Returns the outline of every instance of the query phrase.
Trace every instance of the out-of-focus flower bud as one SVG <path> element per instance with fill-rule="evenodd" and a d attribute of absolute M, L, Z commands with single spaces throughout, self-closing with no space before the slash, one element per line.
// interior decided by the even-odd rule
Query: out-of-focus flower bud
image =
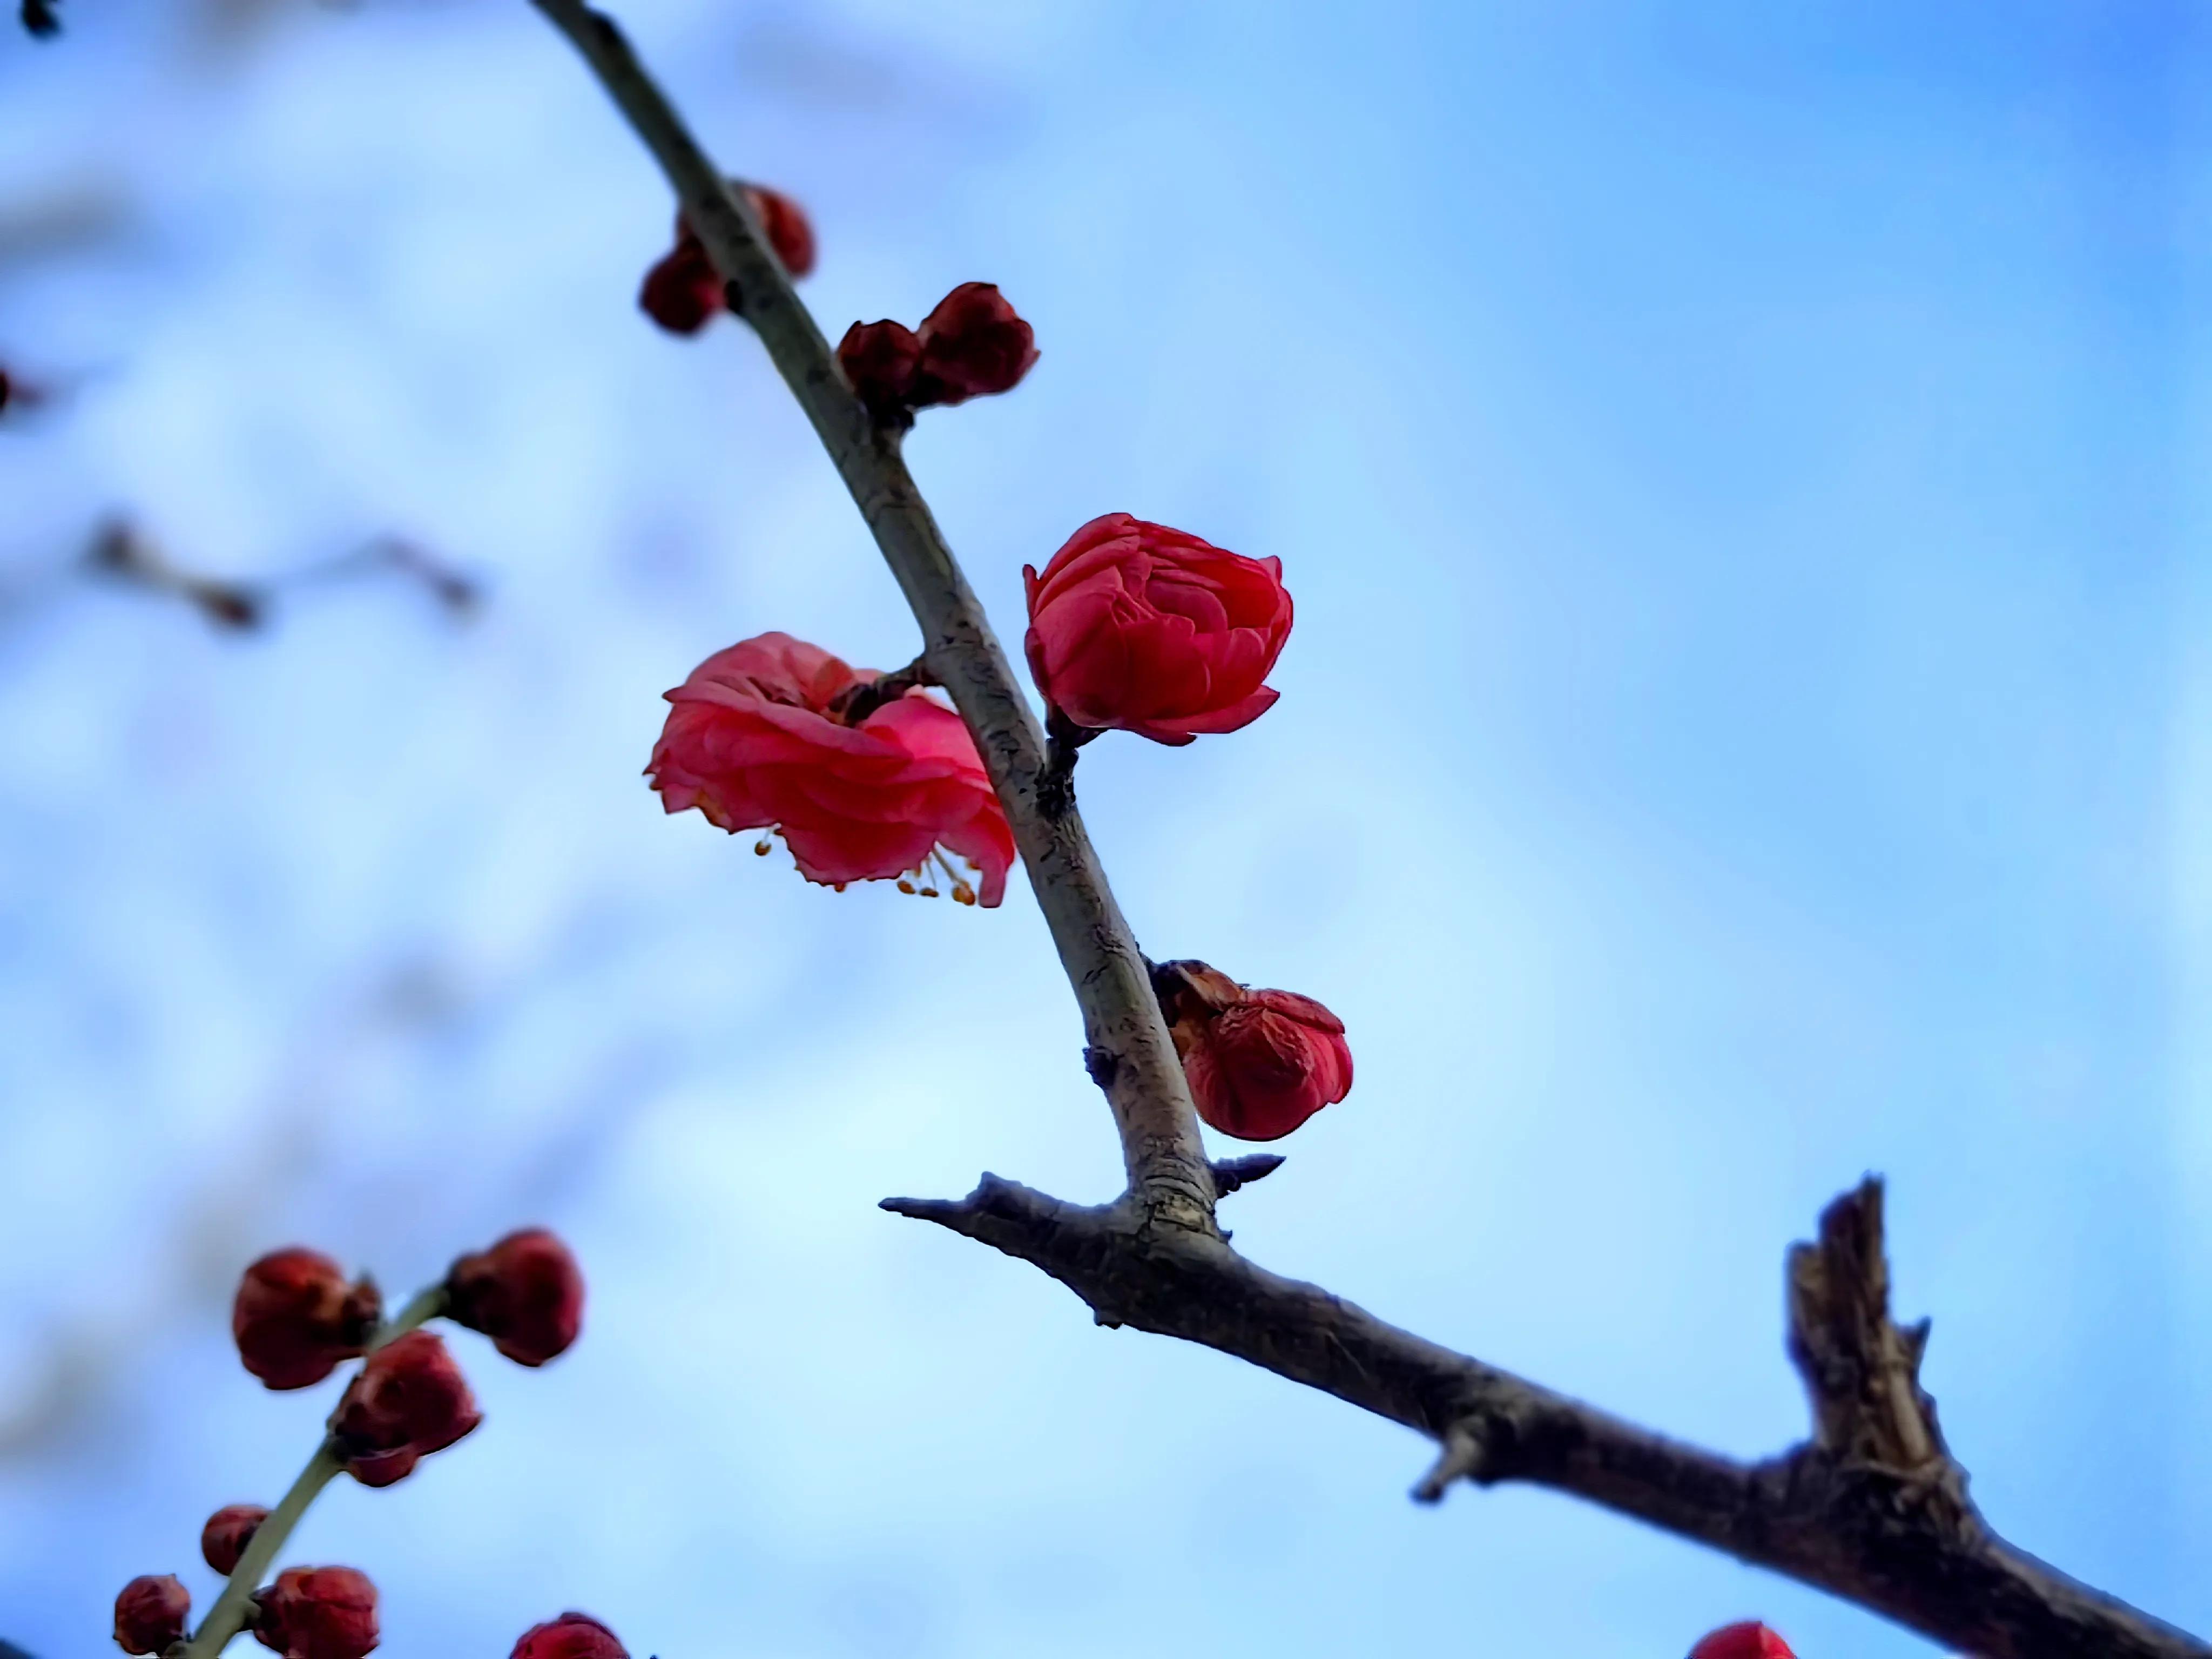
<path fill-rule="evenodd" d="M 174 1575 L 146 1575 L 132 1579 L 117 1596 L 114 1610 L 114 1638 L 125 1652 L 134 1655 L 157 1655 L 186 1634 L 191 1602 L 190 1594 Z"/>
<path fill-rule="evenodd" d="M 489 1336 L 501 1353 L 521 1364 L 538 1367 L 565 1351 L 575 1340 L 580 1327 L 584 1295 L 583 1278 L 570 1249 L 551 1231 L 537 1227 L 512 1233 L 486 1250 L 456 1260 L 447 1278 L 447 1312 L 456 1322 Z"/>
<path fill-rule="evenodd" d="M 410 1474 L 422 1456 L 449 1447 L 483 1421 L 465 1379 L 440 1336 L 419 1329 L 397 1338 L 372 1354 L 343 1395 L 332 1421 L 332 1432 L 347 1470 L 363 1485 L 377 1488 L 391 1485 Z"/>
<path fill-rule="evenodd" d="M 245 1271 L 233 1305 L 233 1332 L 245 1367 L 271 1389 L 297 1389 L 319 1382 L 343 1361 L 360 1355 L 381 1313 L 381 1298 L 374 1282 L 366 1277 L 349 1285 L 337 1263 L 318 1251 L 297 1247 L 275 1251 L 257 1260 Z"/>

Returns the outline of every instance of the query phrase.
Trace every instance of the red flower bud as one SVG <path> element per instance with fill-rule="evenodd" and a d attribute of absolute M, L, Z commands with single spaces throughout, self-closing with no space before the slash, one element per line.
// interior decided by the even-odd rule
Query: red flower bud
<path fill-rule="evenodd" d="M 921 349 L 918 336 L 901 324 L 886 319 L 870 324 L 853 323 L 837 349 L 838 362 L 849 384 L 878 422 L 889 422 L 914 406 Z"/>
<path fill-rule="evenodd" d="M 178 1578 L 172 1575 L 146 1576 L 133 1578 L 118 1595 L 114 1611 L 114 1639 L 125 1653 L 136 1655 L 158 1654 L 186 1635 L 191 1597 Z"/>
<path fill-rule="evenodd" d="M 1232 732 L 1249 723 L 1273 705 L 1279 694 L 1263 684 L 1291 629 L 1292 603 L 1281 581 L 1279 560 L 1245 558 L 1170 528 L 1115 513 L 1093 520 L 1077 531 L 1040 573 L 1024 567 L 1030 623 L 1024 642 L 1033 678 L 1046 698 L 1079 726 L 1121 728 L 1170 745 L 1188 744 L 1195 735 Z"/>
<path fill-rule="evenodd" d="M 372 1353 L 343 1395 L 332 1421 L 332 1431 L 348 1472 L 366 1486 L 386 1487 L 409 1474 L 422 1456 L 447 1448 L 477 1427 L 483 1419 L 464 1376 L 440 1336 L 418 1329 L 403 1335 Z"/>
<path fill-rule="evenodd" d="M 917 332 L 921 354 L 913 400 L 915 405 L 957 404 L 974 396 L 1003 393 L 1017 386 L 1038 359 L 1031 325 L 1022 319 L 994 284 L 970 282 L 957 287 L 933 308 Z"/>
<path fill-rule="evenodd" d="M 925 892 L 934 892 L 932 863 L 946 870 L 956 901 L 996 906 L 1015 854 L 1011 831 L 968 729 L 957 714 L 917 687 L 886 702 L 852 726 L 834 711 L 838 696 L 878 678 L 788 635 L 769 632 L 708 658 L 667 699 L 674 706 L 646 770 L 669 813 L 697 806 L 712 823 L 731 833 L 771 827 L 784 837 L 802 874 L 820 884 L 919 877 Z M 978 872 L 981 893 L 951 872 L 947 850 Z"/>
<path fill-rule="evenodd" d="M 509 1659 L 629 1659 L 627 1651 L 608 1626 L 586 1614 L 571 1611 L 530 1629 L 517 1641 Z"/>
<path fill-rule="evenodd" d="M 1273 989 L 1249 990 L 1201 962 L 1186 961 L 1162 964 L 1153 971 L 1154 986 L 1184 1068 L 1198 1114 L 1210 1127 L 1238 1139 L 1264 1142 L 1285 1136 L 1322 1107 L 1345 1098 L 1352 1083 L 1352 1062 L 1341 1022 L 1318 1002 L 1295 994 Z"/>
<path fill-rule="evenodd" d="M 257 1640 L 289 1659 L 360 1659 L 379 1645 L 378 1593 L 369 1579 L 354 1568 L 333 1567 L 287 1569 L 257 1595 L 253 1630 Z"/>
<path fill-rule="evenodd" d="M 366 1276 L 349 1287 L 337 1262 L 319 1252 L 296 1247 L 264 1255 L 245 1271 L 233 1306 L 233 1332 L 245 1367 L 272 1390 L 307 1387 L 326 1377 L 340 1362 L 360 1355 L 382 1311 L 377 1286 Z"/>
<path fill-rule="evenodd" d="M 508 1235 L 488 1250 L 463 1256 L 453 1263 L 447 1280 L 449 1315 L 456 1322 L 490 1336 L 501 1354 L 524 1365 L 538 1366 L 565 1351 L 579 1334 L 584 1296 L 584 1282 L 573 1255 L 558 1237 L 545 1229 L 528 1229 Z"/>
<path fill-rule="evenodd" d="M 240 1558 L 269 1511 L 258 1505 L 240 1504 L 222 1508 L 210 1516 L 203 1528 L 201 1546 L 204 1559 L 215 1571 L 227 1578 L 234 1570 Z"/>
<path fill-rule="evenodd" d="M 807 215 L 793 198 L 772 188 L 757 185 L 738 185 L 775 254 L 791 277 L 798 279 L 809 276 L 817 262 L 815 234 Z"/>
<path fill-rule="evenodd" d="M 640 307 L 665 330 L 680 335 L 695 334 L 726 306 L 726 288 L 704 247 L 680 211 L 675 221 L 676 246 L 648 270 L 639 295 Z M 814 234 L 806 215 L 793 199 L 771 188 L 731 180 L 732 186 L 742 192 L 779 260 L 793 280 L 806 276 L 814 267 L 817 257 Z"/>
<path fill-rule="evenodd" d="M 648 270 L 639 294 L 638 306 L 657 324 L 669 332 L 686 336 L 698 332 L 725 305 L 723 285 L 702 243 L 687 234 L 680 237 L 675 247 Z"/>
<path fill-rule="evenodd" d="M 1688 1659 L 1796 1659 L 1793 1651 L 1778 1634 L 1762 1622 L 1747 1621 L 1719 1628 L 1701 1639 L 1692 1650 Z"/>

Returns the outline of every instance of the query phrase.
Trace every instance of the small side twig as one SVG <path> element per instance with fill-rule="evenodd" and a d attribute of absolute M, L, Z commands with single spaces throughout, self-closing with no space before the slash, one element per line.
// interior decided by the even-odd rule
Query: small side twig
<path fill-rule="evenodd" d="M 857 726 L 877 710 L 916 688 L 938 685 L 938 681 L 924 657 L 919 657 L 902 668 L 848 689 L 830 701 L 830 712 L 846 725 Z"/>
<path fill-rule="evenodd" d="M 327 1427 L 325 1437 L 283 1499 L 254 1531 L 216 1600 L 188 1644 L 170 1651 L 179 1659 L 214 1659 L 245 1628 L 251 1614 L 252 1600 L 293 1530 L 316 1498 L 343 1467 Z M 416 1293 L 394 1316 L 380 1326 L 365 1346 L 369 1352 L 441 1316 L 447 1307 L 447 1291 L 443 1282 Z"/>

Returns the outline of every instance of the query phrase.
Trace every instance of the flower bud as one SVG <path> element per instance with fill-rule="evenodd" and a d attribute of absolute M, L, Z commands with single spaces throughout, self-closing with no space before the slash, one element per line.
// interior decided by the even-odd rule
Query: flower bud
<path fill-rule="evenodd" d="M 739 185 L 739 188 L 762 226 L 770 246 L 791 277 L 797 280 L 811 274 L 817 263 L 817 245 L 810 217 L 793 198 L 763 185 Z"/>
<path fill-rule="evenodd" d="M 517 1641 L 509 1659 L 629 1659 L 627 1651 L 608 1626 L 586 1614 L 572 1611 L 529 1630 Z"/>
<path fill-rule="evenodd" d="M 885 319 L 873 323 L 854 323 L 837 347 L 837 359 L 850 385 L 878 422 L 889 422 L 912 410 L 922 348 L 917 336 L 902 324 Z"/>
<path fill-rule="evenodd" d="M 326 1255 L 295 1246 L 265 1255 L 246 1269 L 234 1303 L 233 1331 L 245 1367 L 270 1389 L 299 1389 L 323 1380 L 340 1362 L 360 1355 L 381 1313 L 381 1298 L 374 1283 L 365 1276 L 349 1287 L 339 1266 Z"/>
<path fill-rule="evenodd" d="M 332 1433 L 346 1469 L 364 1486 L 388 1486 L 410 1474 L 422 1456 L 447 1448 L 473 1430 L 483 1419 L 465 1378 L 440 1336 L 419 1330 L 405 1334 L 373 1352 L 347 1389 L 332 1419 Z"/>
<path fill-rule="evenodd" d="M 702 243 L 687 234 L 681 237 L 674 248 L 649 270 L 639 292 L 638 307 L 665 331 L 684 337 L 699 332 L 725 305 L 723 285 Z"/>
<path fill-rule="evenodd" d="M 125 1653 L 136 1655 L 159 1654 L 187 1634 L 191 1601 L 189 1593 L 174 1575 L 145 1575 L 131 1580 L 117 1596 L 114 1610 L 114 1639 Z"/>
<path fill-rule="evenodd" d="M 361 1659 L 379 1645 L 378 1593 L 368 1577 L 354 1568 L 333 1567 L 287 1569 L 256 1596 L 252 1630 L 258 1641 L 290 1659 Z"/>
<path fill-rule="evenodd" d="M 675 221 L 676 246 L 648 270 L 640 292 L 639 307 L 665 331 L 680 335 L 696 334 L 726 305 L 726 287 L 702 244 L 680 211 Z M 731 185 L 743 194 L 778 260 L 793 280 L 807 276 L 816 265 L 815 234 L 806 214 L 792 198 L 769 187 L 731 180 Z"/>
<path fill-rule="evenodd" d="M 1112 513 L 1082 525 L 1040 572 L 1024 567 L 1030 622 L 1024 645 L 1034 681 L 1047 700 L 1079 726 L 1122 729 L 1171 746 L 1188 744 L 1197 735 L 1234 732 L 1260 717 L 1279 695 L 1264 684 L 1291 631 L 1293 610 L 1278 560 L 1245 558 L 1170 527 Z"/>
<path fill-rule="evenodd" d="M 567 1350 L 580 1333 L 585 1285 L 572 1253 L 555 1234 L 539 1227 L 510 1234 L 487 1250 L 458 1259 L 447 1277 L 447 1313 L 456 1322 L 489 1336 L 501 1354 L 522 1364 L 537 1367 Z"/>
<path fill-rule="evenodd" d="M 1705 1637 L 1692 1650 L 1688 1659 L 1796 1659 L 1792 1650 L 1778 1632 L 1759 1621 L 1746 1621 L 1721 1627 Z"/>
<path fill-rule="evenodd" d="M 1162 963 L 1153 971 L 1153 984 L 1183 1066 L 1199 1116 L 1210 1126 L 1237 1139 L 1265 1142 L 1286 1135 L 1323 1107 L 1344 1098 L 1352 1084 L 1352 1062 L 1341 1022 L 1319 1003 L 1297 994 L 1271 989 L 1249 990 L 1200 961 Z"/>
<path fill-rule="evenodd" d="M 1019 316 L 994 284 L 972 282 L 958 285 L 933 308 L 917 331 L 921 359 L 913 400 L 915 405 L 957 404 L 972 397 L 1003 393 L 1017 386 L 1038 358 L 1032 326 Z"/>
<path fill-rule="evenodd" d="M 240 1504 L 225 1506 L 210 1516 L 204 1527 L 201 1541 L 204 1558 L 216 1573 L 228 1578 L 255 1533 L 267 1517 L 268 1510 L 258 1505 Z"/>

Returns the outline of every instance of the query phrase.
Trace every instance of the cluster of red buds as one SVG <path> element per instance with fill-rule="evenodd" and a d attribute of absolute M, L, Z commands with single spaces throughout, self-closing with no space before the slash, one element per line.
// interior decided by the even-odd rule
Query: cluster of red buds
<path fill-rule="evenodd" d="M 273 1391 L 309 1388 L 355 1358 L 362 1361 L 328 1420 L 325 1443 L 288 1506 L 284 1531 L 321 1482 L 341 1469 L 365 1487 L 386 1487 L 410 1474 L 423 1456 L 449 1448 L 483 1421 L 465 1378 L 442 1338 L 420 1326 L 440 1316 L 489 1337 L 501 1353 L 521 1364 L 538 1367 L 568 1349 L 580 1332 L 584 1285 L 572 1253 L 553 1233 L 530 1228 L 453 1261 L 445 1279 L 386 1322 L 379 1290 L 366 1275 L 349 1281 L 337 1261 L 299 1246 L 267 1254 L 246 1268 L 233 1303 L 232 1331 L 244 1368 Z M 126 1585 L 114 1604 L 114 1638 L 125 1653 L 145 1654 L 213 1656 L 241 1626 L 286 1659 L 360 1659 L 379 1645 L 378 1591 L 366 1575 L 349 1566 L 289 1567 L 249 1596 L 244 1594 L 284 1542 L 280 1532 L 256 1549 L 271 1515 L 258 1504 L 231 1504 L 213 1512 L 201 1531 L 202 1556 L 243 1604 L 237 1620 L 220 1624 L 221 1601 L 197 1640 L 190 1634 L 191 1595 L 175 1575 L 143 1576 Z M 529 1631 L 514 1650 L 517 1659 L 628 1659 L 611 1632 L 577 1613 Z"/>
<path fill-rule="evenodd" d="M 957 405 L 974 397 L 1001 394 L 1016 387 L 1038 360 L 1033 330 L 993 284 L 969 281 L 952 289 L 914 330 L 891 319 L 853 324 L 837 348 L 838 362 L 852 388 L 879 423 L 905 427 L 921 407 Z"/>

